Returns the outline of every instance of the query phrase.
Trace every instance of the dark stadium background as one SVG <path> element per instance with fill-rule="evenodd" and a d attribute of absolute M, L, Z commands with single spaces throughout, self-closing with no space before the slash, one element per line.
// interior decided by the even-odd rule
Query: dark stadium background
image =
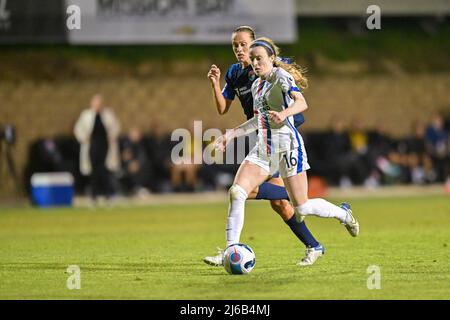
<path fill-rule="evenodd" d="M 234 59 L 229 43 L 172 44 L 150 43 L 128 44 L 69 44 L 66 26 L 66 2 L 58 0 L 46 1 L 6 1 L 6 8 L 11 14 L 8 21 L 3 19 L 0 32 L 0 126 L 13 125 L 17 135 L 15 145 L 9 146 L 3 140 L 0 191 L 2 200 L 21 199 L 30 191 L 30 177 L 34 172 L 69 171 L 75 176 L 77 194 L 84 195 L 86 181 L 79 172 L 78 155 L 79 147 L 71 131 L 80 111 L 88 106 L 90 97 L 96 93 L 101 93 L 120 119 L 123 138 L 131 127 L 136 126 L 144 133 L 151 172 L 147 186 L 152 193 L 192 191 L 186 188 L 175 190 L 170 185 L 170 170 L 155 167 L 170 151 L 170 142 L 165 143 L 166 150 L 158 149 L 151 142 L 156 127 L 167 135 L 175 128 L 190 128 L 193 120 L 203 120 L 203 128 L 232 128 L 243 120 L 240 106 L 235 102 L 228 116 L 219 117 L 215 111 L 206 74 L 212 62 L 221 67 L 222 75 Z M 346 131 L 358 122 L 369 138 L 369 152 L 358 160 L 350 175 L 353 186 L 363 186 L 371 173 L 376 172 L 377 185 L 407 185 L 413 183 L 408 156 L 413 124 L 418 121 L 428 126 L 434 112 L 441 112 L 449 131 L 450 103 L 450 29 L 449 18 L 450 6 L 447 1 L 346 1 L 344 6 L 335 1 L 293 1 L 295 10 L 296 40 L 290 43 L 280 43 L 284 55 L 294 58 L 307 69 L 311 87 L 304 93 L 310 105 L 302 128 L 313 169 L 309 175 L 331 186 L 343 185 L 336 172 L 328 142 L 331 124 L 341 121 Z M 221 172 L 232 174 L 237 166 L 203 166 L 198 171 L 199 181 L 193 191 L 221 190 L 214 177 Z M 381 30 L 368 30 L 365 23 L 369 15 L 364 11 L 369 4 L 379 4 L 382 10 Z M 420 184 L 441 184 L 446 181 L 449 170 L 449 147 L 435 174 Z M 6 153 L 11 155 L 15 171 L 10 169 Z M 389 161 L 387 167 L 379 164 L 379 158 Z M 118 191 L 127 195 L 127 187 L 120 187 Z M 114 1 L 99 1 L 106 5 Z M 56 148 L 45 148 L 50 144 Z"/>

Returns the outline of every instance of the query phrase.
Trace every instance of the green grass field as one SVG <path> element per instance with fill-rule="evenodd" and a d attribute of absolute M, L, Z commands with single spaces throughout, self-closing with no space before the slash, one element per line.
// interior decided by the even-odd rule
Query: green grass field
<path fill-rule="evenodd" d="M 248 244 L 255 250 L 257 259 L 256 266 L 252 273 L 246 276 L 230 276 L 221 268 L 210 267 L 202 262 L 202 256 L 215 254 L 215 247 L 224 245 L 227 203 L 187 205 L 175 205 L 91 210 L 85 209 L 63 209 L 41 210 L 30 208 L 0 208 L 0 299 L 450 299 L 450 197 L 441 196 L 373 199 L 355 199 L 351 201 L 355 214 L 361 225 L 361 237 L 351 238 L 343 226 L 334 220 L 311 217 L 306 220 L 313 233 L 326 246 L 326 254 L 313 266 L 301 268 L 295 265 L 305 251 L 289 229 L 271 209 L 267 202 L 251 202 L 247 205 L 246 220 L 241 241 Z M 69 265 L 78 265 L 81 270 L 81 290 L 68 290 L 65 283 L 70 275 L 65 271 Z M 381 290 L 368 290 L 367 285 L 367 267 L 374 264 L 381 268 Z"/>

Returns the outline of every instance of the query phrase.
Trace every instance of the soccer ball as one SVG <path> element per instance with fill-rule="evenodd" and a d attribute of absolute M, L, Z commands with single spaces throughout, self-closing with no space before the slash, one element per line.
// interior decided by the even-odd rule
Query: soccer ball
<path fill-rule="evenodd" d="M 226 271 L 230 274 L 246 274 L 250 273 L 253 269 L 255 265 L 255 254 L 253 250 L 248 246 L 241 243 L 228 246 L 225 250 L 224 255 L 224 266 Z"/>

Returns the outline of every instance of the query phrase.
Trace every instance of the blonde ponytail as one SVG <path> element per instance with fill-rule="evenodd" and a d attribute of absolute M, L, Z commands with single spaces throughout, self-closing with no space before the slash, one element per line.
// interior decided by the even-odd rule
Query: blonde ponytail
<path fill-rule="evenodd" d="M 302 68 L 301 66 L 294 62 L 290 64 L 284 62 L 278 59 L 276 59 L 274 63 L 275 67 L 280 67 L 292 75 L 298 87 L 302 89 L 306 89 L 308 86 L 308 79 L 305 77 L 306 69 Z"/>

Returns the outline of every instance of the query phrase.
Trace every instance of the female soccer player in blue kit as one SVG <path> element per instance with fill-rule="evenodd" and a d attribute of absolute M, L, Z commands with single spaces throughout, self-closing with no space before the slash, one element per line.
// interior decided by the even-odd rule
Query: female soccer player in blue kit
<path fill-rule="evenodd" d="M 215 102 L 218 113 L 222 115 L 227 113 L 236 95 L 239 99 L 247 120 L 253 118 L 254 114 L 253 101 L 251 90 L 252 85 L 257 77 L 251 65 L 249 54 L 250 45 L 255 38 L 254 30 L 246 25 L 236 28 L 232 35 L 232 43 L 233 51 L 238 61 L 238 63 L 232 65 L 228 70 L 225 77 L 226 83 L 222 91 L 220 84 L 220 70 L 217 66 L 213 65 L 208 73 L 208 77 L 211 82 Z M 311 234 L 303 220 L 294 215 L 294 210 L 289 203 L 287 193 L 282 181 L 280 177 L 270 177 L 268 181 L 256 186 L 248 195 L 248 199 L 263 199 L 270 200 L 272 208 L 278 213 L 299 239 L 303 242 L 306 247 L 306 252 L 305 256 L 298 264 L 304 266 L 313 264 L 324 252 L 324 248 Z M 222 251 L 217 256 L 207 257 L 203 260 L 207 263 L 216 266 L 222 265 Z M 295 118 L 294 126 L 297 127 L 303 122 L 303 117 L 300 112 Z"/>
<path fill-rule="evenodd" d="M 279 50 L 271 40 L 266 38 L 261 38 L 252 42 L 250 46 L 250 60 L 255 73 L 259 77 L 252 84 L 251 89 L 253 100 L 254 117 L 221 137 L 216 141 L 216 145 L 219 150 L 224 151 L 228 142 L 232 139 L 258 130 L 258 136 L 256 144 L 247 156 L 237 172 L 234 182 L 229 191 L 230 199 L 226 232 L 227 246 L 238 243 L 244 222 L 244 216 L 245 202 L 253 190 L 265 181 L 274 173 L 279 171 L 287 190 L 294 209 L 293 219 L 300 222 L 304 216 L 311 215 L 327 218 L 335 218 L 344 225 L 350 234 L 355 237 L 359 234 L 359 224 L 353 216 L 350 205 L 343 203 L 339 207 L 321 198 L 308 199 L 308 185 L 306 171 L 310 168 L 308 162 L 303 140 L 300 134 L 295 127 L 294 115 L 304 112 L 308 107 L 299 87 L 305 87 L 306 81 L 299 66 L 294 63 L 289 65 L 280 61 L 278 57 Z"/>

